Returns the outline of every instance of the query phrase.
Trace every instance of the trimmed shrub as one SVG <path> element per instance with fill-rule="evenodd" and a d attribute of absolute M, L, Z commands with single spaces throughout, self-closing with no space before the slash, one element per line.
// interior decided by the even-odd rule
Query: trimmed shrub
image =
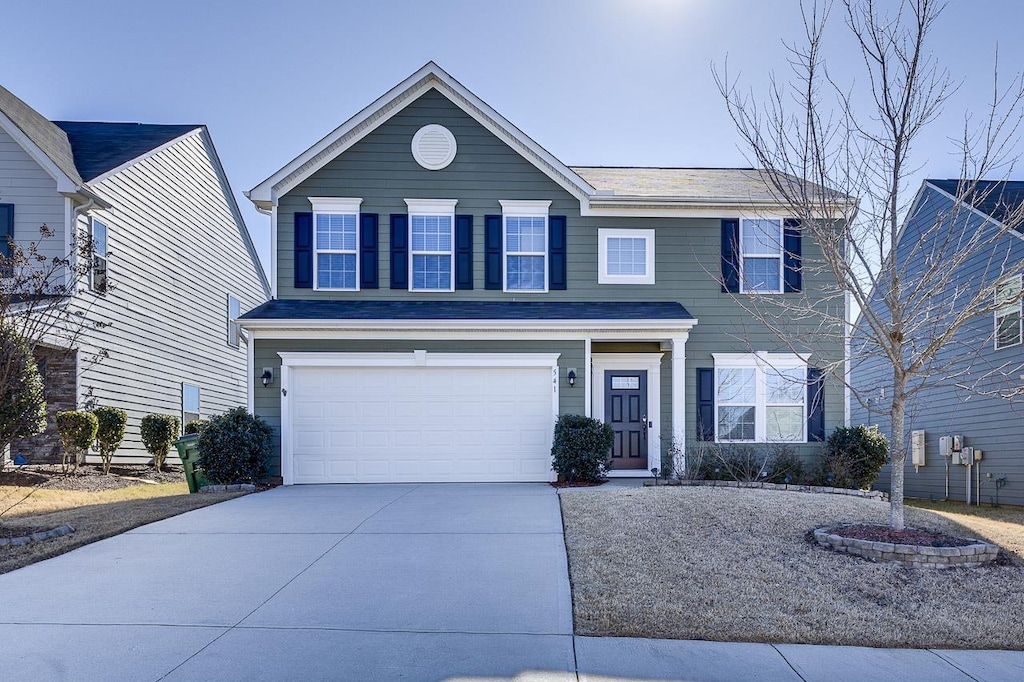
<path fill-rule="evenodd" d="M 142 418 L 140 431 L 142 440 L 147 450 L 153 457 L 154 467 L 158 470 L 162 470 L 173 441 L 178 437 L 180 426 L 180 420 L 177 416 L 158 414 L 149 414 Z"/>
<path fill-rule="evenodd" d="M 224 414 L 213 417 L 199 433 L 197 463 L 210 483 L 217 484 L 250 483 L 260 480 L 266 475 L 266 463 L 273 449 L 273 430 L 265 421 L 251 414 L 244 407 L 237 407 Z"/>
<path fill-rule="evenodd" d="M 763 480 L 769 467 L 771 456 L 767 448 L 744 444 L 721 444 L 714 452 L 715 479 L 744 482 L 752 482 Z"/>
<path fill-rule="evenodd" d="M 98 427 L 96 438 L 103 465 L 104 474 L 109 474 L 113 454 L 115 453 L 123 440 L 125 433 L 127 421 L 127 413 L 123 410 L 108 406 L 101 406 L 92 411 L 98 422 Z"/>
<path fill-rule="evenodd" d="M 879 432 L 878 428 L 860 425 L 852 428 L 837 427 L 827 440 L 816 474 L 816 483 L 828 486 L 857 489 L 868 489 L 877 480 L 880 470 L 888 460 L 888 442 L 884 435 Z"/>
<path fill-rule="evenodd" d="M 765 480 L 770 483 L 783 484 L 804 484 L 806 477 L 805 468 L 802 460 L 793 448 L 787 445 L 777 445 L 772 447 L 768 474 Z"/>
<path fill-rule="evenodd" d="M 184 427 L 184 435 L 189 435 L 201 433 L 209 424 L 209 420 L 198 419 L 187 422 Z"/>
<path fill-rule="evenodd" d="M 96 438 L 98 427 L 97 417 L 88 411 L 61 411 L 56 414 L 56 424 L 63 448 L 62 459 L 62 472 L 67 473 L 70 466 L 76 473 L 83 454 L 92 446 Z"/>
<path fill-rule="evenodd" d="M 580 415 L 567 414 L 560 415 L 556 423 L 551 451 L 554 470 L 568 481 L 596 482 L 604 478 L 611 466 L 609 454 L 613 444 L 614 432 L 611 426 L 598 420 Z"/>
<path fill-rule="evenodd" d="M 4 465 L 6 448 L 13 440 L 38 434 L 46 428 L 47 420 L 44 387 L 37 365 L 28 344 L 12 325 L 0 321 L 0 404 L 0 471 Z"/>

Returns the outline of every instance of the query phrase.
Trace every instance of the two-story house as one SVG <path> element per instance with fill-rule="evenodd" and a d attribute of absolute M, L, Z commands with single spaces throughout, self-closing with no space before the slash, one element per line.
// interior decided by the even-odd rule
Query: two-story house
<path fill-rule="evenodd" d="M 50 121 L 0 86 L 0 248 L 10 257 L 9 236 L 23 248 L 35 242 L 43 256 L 80 264 L 85 257 L 88 272 L 74 265 L 54 273 L 56 280 L 83 274 L 59 304 L 86 323 L 72 333 L 32 339 L 45 382 L 50 424 L 44 434 L 12 443 L 11 451 L 35 462 L 59 459 L 59 441 L 53 424 L 55 411 L 109 405 L 128 411 L 127 435 L 117 455 L 122 461 L 148 461 L 139 433 L 140 420 L 148 413 L 173 414 L 187 420 L 209 416 L 246 403 L 247 341 L 234 322 L 240 314 L 269 298 L 268 284 L 206 126 Z M 92 255 L 77 253 L 76 243 L 92 244 Z"/>
<path fill-rule="evenodd" d="M 785 442 L 808 454 L 844 416 L 844 392 L 815 373 L 817 360 L 842 358 L 842 340 L 796 353 L 743 310 L 743 296 L 785 296 L 820 286 L 799 264 L 818 253 L 777 202 L 758 171 L 737 169 L 567 167 L 436 65 L 430 62 L 247 193 L 271 218 L 273 299 L 240 319 L 253 338 L 251 405 L 280 432 L 280 453 L 270 468 L 287 483 L 418 481 L 551 481 L 551 429 L 560 413 L 588 414 L 614 426 L 613 475 L 650 475 L 671 447 L 699 439 L 760 444 Z"/>
<path fill-rule="evenodd" d="M 905 342 L 909 353 L 916 353 L 951 328 L 949 320 L 962 317 L 966 309 L 973 311 L 911 381 L 906 416 L 906 437 L 913 447 L 904 464 L 904 492 L 909 497 L 1024 505 L 1024 406 L 1021 401 L 1024 378 L 1024 334 L 1022 330 L 1022 264 L 1024 260 L 1024 181 L 969 181 L 925 179 L 911 205 L 897 240 L 897 275 L 903 286 L 903 323 L 916 337 Z M 851 357 L 851 385 L 859 399 L 851 401 L 851 422 L 877 425 L 888 434 L 893 381 L 891 362 L 876 352 L 863 315 L 853 333 Z M 879 320 L 892 320 L 892 312 L 877 290 L 874 298 Z M 887 465 L 881 472 L 879 486 L 888 487 L 892 469 Z M 979 458 L 964 456 L 964 448 L 976 448 Z"/>

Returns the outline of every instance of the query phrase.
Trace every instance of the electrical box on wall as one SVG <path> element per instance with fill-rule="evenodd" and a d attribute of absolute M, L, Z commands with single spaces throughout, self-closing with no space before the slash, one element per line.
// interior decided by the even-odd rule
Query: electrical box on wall
<path fill-rule="evenodd" d="M 939 452 L 940 456 L 948 458 L 952 456 L 951 442 L 951 438 L 947 436 L 943 436 L 939 438 Z"/>
<path fill-rule="evenodd" d="M 912 464 L 916 467 L 920 467 L 925 466 L 926 461 L 925 444 L 925 430 L 914 430 L 911 434 Z"/>
<path fill-rule="evenodd" d="M 964 447 L 961 454 L 961 464 L 965 466 L 969 466 L 973 465 L 974 459 L 974 447 Z"/>

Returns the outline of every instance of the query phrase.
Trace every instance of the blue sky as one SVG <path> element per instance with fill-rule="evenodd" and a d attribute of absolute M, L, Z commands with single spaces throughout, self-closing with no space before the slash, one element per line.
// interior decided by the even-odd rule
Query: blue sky
<path fill-rule="evenodd" d="M 207 124 L 265 265 L 269 252 L 269 219 L 257 213 L 242 194 L 431 59 L 561 160 L 569 165 L 747 166 L 747 162 L 711 75 L 711 65 L 728 62 L 757 93 L 763 92 L 770 70 L 786 70 L 784 41 L 799 40 L 802 30 L 797 0 L 472 0 L 347 2 L 342 0 L 174 0 L 170 2 L 37 0 L 4 3 L 5 36 L 0 43 L 0 83 L 51 119 Z M 920 177 L 957 177 L 960 168 L 948 138 L 957 136 L 967 112 L 979 116 L 990 93 L 996 46 L 1003 79 L 1024 68 L 1024 3 L 1013 0 L 952 0 L 931 37 L 935 56 L 962 85 L 942 116 L 922 138 L 915 152 Z M 836 21 L 829 46 L 829 64 L 844 80 L 853 77 L 859 56 Z"/>

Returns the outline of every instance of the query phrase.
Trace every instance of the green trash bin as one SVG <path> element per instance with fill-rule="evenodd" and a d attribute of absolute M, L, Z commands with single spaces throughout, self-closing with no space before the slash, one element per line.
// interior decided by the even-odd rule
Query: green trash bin
<path fill-rule="evenodd" d="M 180 438 L 173 443 L 177 450 L 183 465 L 186 479 L 190 493 L 196 493 L 208 483 L 197 464 L 199 434 L 190 434 Z"/>

